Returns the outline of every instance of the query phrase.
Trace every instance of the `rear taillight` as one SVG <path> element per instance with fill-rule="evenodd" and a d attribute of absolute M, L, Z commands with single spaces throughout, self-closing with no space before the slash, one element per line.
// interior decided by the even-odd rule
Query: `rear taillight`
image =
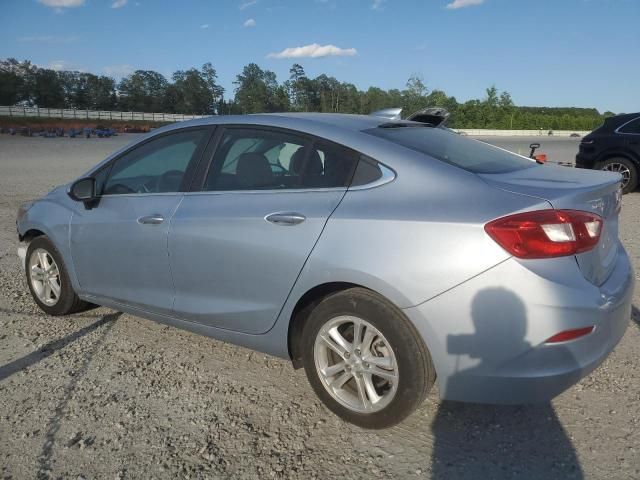
<path fill-rule="evenodd" d="M 501 246 L 511 254 L 519 258 L 528 259 L 548 258 L 572 255 L 593 249 L 598 244 L 604 220 L 599 216 L 589 212 L 570 210 L 540 210 L 512 215 L 495 220 L 485 225 L 485 231 Z"/>
<path fill-rule="evenodd" d="M 587 335 L 591 333 L 595 330 L 595 325 L 587 327 L 563 331 L 551 337 L 544 342 L 547 344 L 560 343 L 574 340 Z"/>

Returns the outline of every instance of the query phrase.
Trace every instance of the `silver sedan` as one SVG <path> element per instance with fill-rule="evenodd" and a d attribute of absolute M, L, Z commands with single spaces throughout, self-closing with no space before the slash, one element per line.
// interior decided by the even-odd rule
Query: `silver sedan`
<path fill-rule="evenodd" d="M 66 315 L 99 304 L 293 360 L 294 367 L 304 367 L 313 389 L 331 411 L 348 421 L 366 428 L 384 428 L 398 423 L 418 407 L 436 381 L 442 399 L 496 403 L 546 402 L 598 366 L 620 340 L 629 321 L 634 275 L 618 234 L 621 175 L 546 165 L 461 136 L 427 122 L 332 114 L 278 114 L 216 117 L 166 126 L 117 152 L 78 179 L 21 208 L 17 224 L 28 284 L 36 303 L 50 315 Z"/>

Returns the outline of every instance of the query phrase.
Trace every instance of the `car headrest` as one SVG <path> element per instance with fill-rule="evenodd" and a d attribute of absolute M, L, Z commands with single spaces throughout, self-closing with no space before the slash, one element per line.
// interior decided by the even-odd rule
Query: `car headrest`
<path fill-rule="evenodd" d="M 323 163 L 316 149 L 312 149 L 307 160 L 306 166 L 304 165 L 305 155 L 305 149 L 302 147 L 296 151 L 292 157 L 291 162 L 291 169 L 294 174 L 299 175 L 322 175 L 323 171 Z M 304 167 L 304 173 L 302 170 Z"/>
<path fill-rule="evenodd" d="M 240 186 L 244 188 L 259 188 L 272 185 L 273 181 L 273 173 L 267 159 L 264 155 L 257 153 L 244 153 L 239 156 L 236 171 L 237 179 Z"/>

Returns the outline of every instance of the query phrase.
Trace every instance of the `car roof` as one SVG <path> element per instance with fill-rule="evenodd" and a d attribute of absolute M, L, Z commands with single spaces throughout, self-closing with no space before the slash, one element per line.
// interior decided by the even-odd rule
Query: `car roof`
<path fill-rule="evenodd" d="M 355 132 L 377 127 L 382 124 L 390 122 L 385 118 L 366 115 L 343 114 L 337 113 L 285 112 L 281 113 L 267 113 L 243 115 L 219 115 L 193 120 L 174 123 L 162 129 L 180 128 L 197 125 L 234 124 L 241 124 L 268 125 L 297 130 L 314 130 L 314 126 L 320 129 L 327 127 L 336 128 Z"/>
<path fill-rule="evenodd" d="M 616 115 L 605 119 L 605 123 L 607 123 L 613 127 L 616 127 L 621 125 L 640 116 L 640 112 L 635 113 L 629 113 Z"/>
<path fill-rule="evenodd" d="M 104 164 L 136 144 L 160 134 L 191 127 L 215 125 L 235 125 L 258 126 L 282 128 L 312 135 L 346 146 L 366 155 L 376 158 L 388 149 L 397 150 L 399 147 L 386 140 L 367 135 L 364 131 L 389 123 L 389 119 L 377 116 L 330 113 L 288 112 L 284 113 L 270 113 L 239 115 L 215 115 L 191 120 L 175 122 L 153 130 L 144 136 L 116 151 L 88 172 L 96 171 Z"/>

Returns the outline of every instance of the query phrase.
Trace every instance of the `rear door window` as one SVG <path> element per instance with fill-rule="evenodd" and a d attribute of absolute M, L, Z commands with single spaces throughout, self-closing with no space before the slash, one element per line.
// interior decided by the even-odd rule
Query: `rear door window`
<path fill-rule="evenodd" d="M 345 147 L 320 139 L 314 139 L 288 131 L 244 128 L 227 128 L 215 153 L 210 170 L 205 181 L 204 190 L 210 191 L 233 190 L 267 190 L 329 188 L 348 187 L 359 159 L 358 153 Z"/>
<path fill-rule="evenodd" d="M 631 121 L 622 126 L 619 130 L 620 133 L 633 134 L 640 134 L 640 118 Z"/>

